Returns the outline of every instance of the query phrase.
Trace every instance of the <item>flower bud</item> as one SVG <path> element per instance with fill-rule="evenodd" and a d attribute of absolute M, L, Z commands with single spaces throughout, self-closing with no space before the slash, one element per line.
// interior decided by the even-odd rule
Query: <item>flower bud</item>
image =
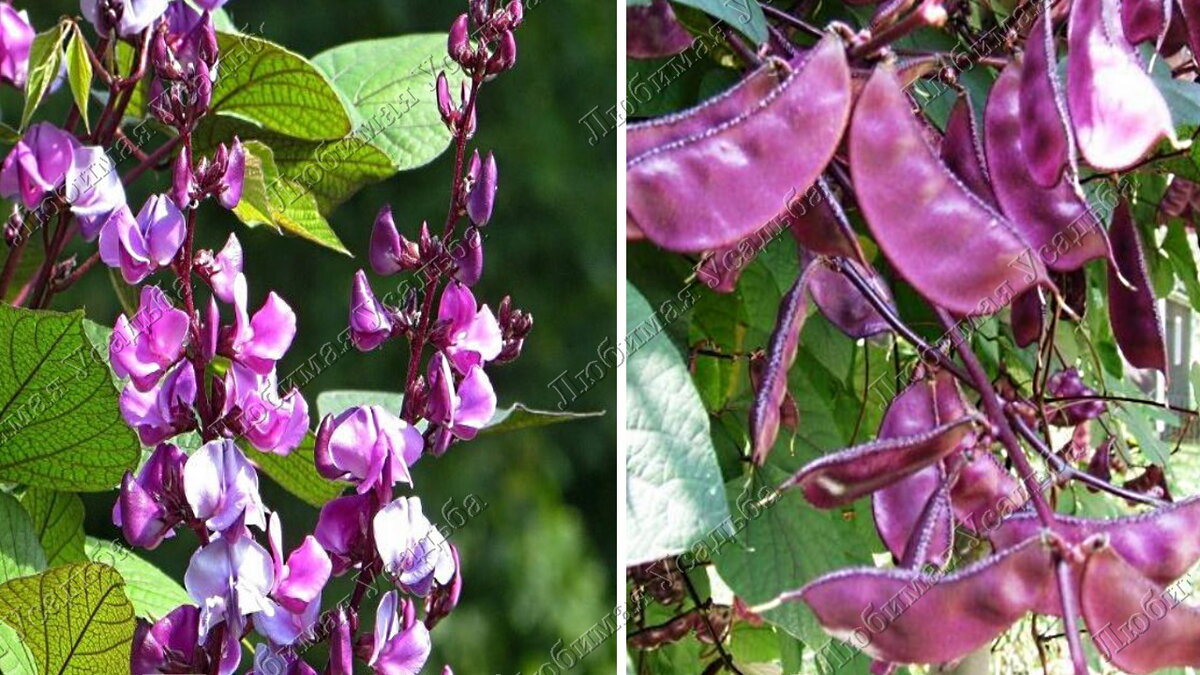
<path fill-rule="evenodd" d="M 329 649 L 330 653 L 329 668 L 329 675 L 353 675 L 354 644 L 352 640 L 349 619 L 344 608 L 339 607 L 334 616 L 335 626 L 331 632 Z"/>
<path fill-rule="evenodd" d="M 489 21 L 488 7 L 490 3 L 489 0 L 470 0 L 469 5 L 470 15 L 477 25 L 482 26 Z"/>
<path fill-rule="evenodd" d="M 192 78 L 193 93 L 191 112 L 194 118 L 202 117 L 208 110 L 211 103 L 213 82 L 209 68 L 202 61 L 196 64 L 196 73 Z"/>
<path fill-rule="evenodd" d="M 523 23 L 523 18 L 524 14 L 522 0 L 511 0 L 506 9 L 508 20 L 508 25 L 509 29 L 515 29 Z"/>
<path fill-rule="evenodd" d="M 517 46 L 514 34 L 510 31 L 505 31 L 501 36 L 498 49 L 488 62 L 487 67 L 487 71 L 489 75 L 495 75 L 510 69 L 515 66 L 517 55 Z"/>
<path fill-rule="evenodd" d="M 20 243 L 23 226 L 23 220 L 17 207 L 14 204 L 13 213 L 5 223 L 3 233 L 5 243 L 10 247 L 14 247 Z"/>
<path fill-rule="evenodd" d="M 470 46 L 469 31 L 469 19 L 467 14 L 461 14 L 454 22 L 451 27 L 448 38 L 448 52 L 452 59 L 464 67 L 468 67 L 473 57 L 473 53 Z"/>
<path fill-rule="evenodd" d="M 482 239 L 477 228 L 471 227 L 466 231 L 463 240 L 449 250 L 456 266 L 454 277 L 459 281 L 467 286 L 473 286 L 481 277 L 483 269 L 483 258 Z"/>
<path fill-rule="evenodd" d="M 442 619 L 449 615 L 458 603 L 462 587 L 462 581 L 459 554 L 454 544 L 449 544 L 450 551 L 454 567 L 454 576 L 448 584 L 436 584 L 431 594 L 427 597 L 425 605 L 426 614 L 425 623 L 427 628 L 432 629 Z"/>
<path fill-rule="evenodd" d="M 483 226 L 487 224 L 492 214 L 497 187 L 498 171 L 494 156 L 490 151 L 479 172 L 478 180 L 474 182 L 467 198 L 467 212 L 472 222 L 479 226 Z"/>
<path fill-rule="evenodd" d="M 199 33 L 196 43 L 199 57 L 210 68 L 214 67 L 219 57 L 219 47 L 215 28 L 211 12 L 204 12 L 201 25 L 196 29 Z"/>
<path fill-rule="evenodd" d="M 239 138 L 235 136 L 231 147 L 228 152 L 227 157 L 223 157 L 223 172 L 218 188 L 218 201 L 226 208 L 231 210 L 237 207 L 240 202 L 244 184 L 245 168 L 245 149 Z M 225 146 L 221 145 L 220 150 L 221 154 L 225 154 Z"/>
<path fill-rule="evenodd" d="M 166 31 L 161 29 L 155 31 L 152 37 L 150 59 L 156 75 L 164 80 L 175 81 L 182 79 L 184 74 L 181 66 L 175 57 L 169 45 Z"/>
<path fill-rule="evenodd" d="M 458 112 L 455 107 L 454 102 L 450 93 L 448 81 L 444 71 L 439 73 L 436 86 L 437 92 L 437 103 L 439 111 L 443 121 L 447 126 L 452 128 L 454 123 L 458 117 Z"/>
<path fill-rule="evenodd" d="M 373 227 L 368 254 L 370 265 L 375 273 L 384 276 L 392 275 L 409 268 L 406 263 L 419 256 L 419 251 L 408 249 L 416 247 L 402 239 L 395 226 L 390 205 L 385 205 L 378 214 Z"/>
<path fill-rule="evenodd" d="M 191 203 L 191 193 L 193 181 L 190 152 L 189 148 L 185 146 L 175 159 L 173 170 L 173 181 L 170 196 L 177 206 L 182 210 L 188 209 Z"/>
<path fill-rule="evenodd" d="M 357 349 L 363 352 L 373 350 L 387 340 L 391 336 L 392 327 L 388 312 L 376 298 L 363 271 L 359 269 L 354 278 L 351 301 L 350 320 L 351 341 Z"/>

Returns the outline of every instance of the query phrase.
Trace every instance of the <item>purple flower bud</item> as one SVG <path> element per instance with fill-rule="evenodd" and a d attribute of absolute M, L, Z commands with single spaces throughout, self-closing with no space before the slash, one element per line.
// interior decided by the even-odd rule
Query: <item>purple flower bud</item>
<path fill-rule="evenodd" d="M 367 547 L 368 534 L 373 511 L 374 495 L 368 494 L 354 494 L 348 496 L 336 498 L 322 507 L 314 533 L 317 540 L 331 556 L 334 575 L 341 575 L 351 568 L 358 565 L 363 559 L 374 554 Z"/>
<path fill-rule="evenodd" d="M 110 361 L 117 377 L 129 377 L 139 390 L 148 391 L 162 375 L 182 357 L 188 330 L 188 318 L 186 313 L 173 307 L 163 292 L 157 286 L 144 286 L 141 292 L 139 309 L 131 321 L 123 314 L 118 317 L 110 342 Z"/>
<path fill-rule="evenodd" d="M 469 9 L 471 17 L 477 25 L 483 26 L 489 19 L 489 0 L 469 0 Z"/>
<path fill-rule="evenodd" d="M 358 483 L 357 493 L 366 493 L 381 483 L 389 489 L 398 482 L 412 484 L 408 468 L 422 456 L 423 440 L 419 432 L 407 423 L 379 406 L 359 406 L 348 409 L 336 416 L 326 416 L 318 431 L 315 453 L 316 467 L 323 476 L 331 480 L 343 480 Z"/>
<path fill-rule="evenodd" d="M 506 9 L 510 29 L 514 29 L 520 26 L 523 22 L 524 12 L 521 0 L 511 0 Z"/>
<path fill-rule="evenodd" d="M 196 673 L 206 673 L 211 671 L 207 653 L 199 643 L 199 626 L 200 610 L 192 605 L 180 605 L 150 626 L 140 621 L 134 633 L 131 664 L 131 672 L 140 673 L 189 672 Z"/>
<path fill-rule="evenodd" d="M 416 245 L 404 239 L 399 233 L 395 225 L 390 205 L 386 205 L 380 210 L 373 227 L 369 250 L 369 260 L 374 273 L 385 276 L 416 268 L 420 263 L 420 252 Z"/>
<path fill-rule="evenodd" d="M 295 652 L 289 645 L 276 646 L 260 643 L 255 647 L 254 668 L 246 675 L 318 675 L 318 673 L 301 658 Z"/>
<path fill-rule="evenodd" d="M 173 536 L 175 527 L 184 520 L 187 508 L 183 492 L 183 468 L 188 456 L 174 445 L 164 444 L 157 446 L 136 477 L 128 471 L 123 479 L 119 498 L 113 509 L 112 517 L 115 525 L 121 528 L 126 539 L 132 546 L 150 549 L 156 548 L 163 539 Z"/>
<path fill-rule="evenodd" d="M 191 197 L 194 180 L 191 162 L 190 150 L 185 147 L 176 157 L 173 167 L 171 197 L 177 206 L 182 210 L 188 209 L 191 205 L 192 197 Z"/>
<path fill-rule="evenodd" d="M 196 426 L 192 408 L 197 394 L 197 384 L 192 363 L 182 359 L 163 379 L 158 385 L 145 392 L 140 391 L 131 383 L 126 385 L 120 394 L 119 407 L 123 417 L 129 425 L 135 429 L 143 445 L 154 445 Z"/>
<path fill-rule="evenodd" d="M 116 0 L 116 5 L 120 8 L 118 20 L 115 27 L 120 37 L 132 37 L 143 31 L 164 14 L 168 6 L 168 0 Z M 113 0 L 81 0 L 81 10 L 86 19 L 94 25 L 99 33 L 107 34 L 112 27 L 104 15 L 106 5 Z"/>
<path fill-rule="evenodd" d="M 425 626 L 431 630 L 457 606 L 460 597 L 462 586 L 462 581 L 458 550 L 452 543 L 448 545 L 454 569 L 453 575 L 449 583 L 437 583 L 432 592 L 426 599 L 426 613 Z"/>
<path fill-rule="evenodd" d="M 482 240 L 478 228 L 472 227 L 467 229 L 462 241 L 452 248 L 450 252 L 456 266 L 455 279 L 468 286 L 472 286 L 481 279 L 483 268 L 483 257 Z"/>
<path fill-rule="evenodd" d="M 357 349 L 366 352 L 374 349 L 391 337 L 392 325 L 387 311 L 376 298 L 364 273 L 361 269 L 355 274 L 352 291 L 350 317 L 351 341 Z"/>
<path fill-rule="evenodd" d="M 479 226 L 483 226 L 487 224 L 492 214 L 497 186 L 498 171 L 494 155 L 489 152 L 478 173 L 478 180 L 474 181 L 467 197 L 467 212 L 472 222 Z"/>
<path fill-rule="evenodd" d="M 331 632 L 329 649 L 330 655 L 330 668 L 329 675 L 353 675 L 354 644 L 352 639 L 349 620 L 343 608 L 338 607 L 334 615 L 335 625 Z"/>
<path fill-rule="evenodd" d="M 181 79 L 184 73 L 181 66 L 174 56 L 168 43 L 167 32 L 158 30 L 153 33 L 150 50 L 150 60 L 156 75 L 160 78 L 172 81 Z"/>
<path fill-rule="evenodd" d="M 487 72 L 492 75 L 495 75 L 508 70 L 515 66 L 517 58 L 517 45 L 515 36 L 511 30 L 506 30 L 500 37 L 499 45 L 497 51 L 490 59 L 487 66 Z"/>
<path fill-rule="evenodd" d="M 220 328 L 220 317 L 216 297 L 210 297 L 207 314 L 203 321 L 201 328 L 201 342 L 199 349 L 201 359 L 207 362 L 212 360 L 217 352 Z"/>
<path fill-rule="evenodd" d="M 30 127 L 8 155 L 0 168 L 0 195 L 9 198 L 19 197 L 26 209 L 37 209 L 44 194 L 53 190 L 62 183 L 73 164 L 76 149 L 79 144 L 71 135 L 46 122 L 41 122 Z"/>
<path fill-rule="evenodd" d="M 225 163 L 225 171 L 219 188 L 218 201 L 226 208 L 231 210 L 237 207 L 240 202 L 244 184 L 245 168 L 245 149 L 239 138 L 235 137 L 232 145 L 228 153 L 228 157 Z"/>
<path fill-rule="evenodd" d="M 448 80 L 444 71 L 439 73 L 436 84 L 437 100 L 438 109 L 443 121 L 447 126 L 451 128 L 459 115 L 449 89 Z"/>
<path fill-rule="evenodd" d="M 411 614 L 411 604 L 407 599 L 401 600 L 397 591 L 390 591 L 384 595 L 378 607 L 374 632 L 373 648 L 368 663 L 379 675 L 417 675 L 429 657 L 431 646 L 429 632 L 422 623 L 408 623 L 400 618 Z"/>
<path fill-rule="evenodd" d="M 465 13 L 458 16 L 451 26 L 448 38 L 448 52 L 452 59 L 464 67 L 468 66 L 473 57 L 469 36 L 469 17 Z"/>
<path fill-rule="evenodd" d="M 211 103 L 214 77 L 209 68 L 202 60 L 195 64 L 196 72 L 191 81 L 193 92 L 191 113 L 194 118 L 199 118 L 206 113 Z"/>
<path fill-rule="evenodd" d="M 296 316 L 288 304 L 274 292 L 269 293 L 261 308 L 251 318 L 248 313 L 248 289 L 244 273 L 236 272 L 232 285 L 232 291 L 235 313 L 235 324 L 229 335 L 228 343 L 222 346 L 221 352 L 260 375 L 265 375 L 273 371 L 276 363 L 287 352 L 296 334 Z M 241 264 L 240 245 L 234 240 L 233 249 L 228 246 L 221 251 L 228 256 L 217 261 L 222 267 L 222 274 L 226 265 L 233 269 Z M 221 287 L 220 294 L 226 294 L 228 290 L 225 278 L 220 278 L 216 284 Z"/>
<path fill-rule="evenodd" d="M 211 531 L 222 532 L 243 524 L 253 525 L 262 529 L 266 527 L 265 508 L 259 495 L 259 485 L 257 473 L 235 442 L 229 439 L 219 439 L 207 443 L 189 457 L 183 471 L 185 494 L 195 516 L 204 521 Z"/>
<path fill-rule="evenodd" d="M 35 32 L 28 19 L 27 12 L 14 9 L 9 3 L 0 4 L 0 79 L 19 88 L 23 88 L 26 80 L 32 43 L 35 37 Z"/>
<path fill-rule="evenodd" d="M 219 55 L 219 47 L 214 23 L 211 12 L 204 12 L 200 25 L 195 29 L 199 32 L 196 36 L 197 50 L 200 59 L 211 68 L 215 66 Z"/>

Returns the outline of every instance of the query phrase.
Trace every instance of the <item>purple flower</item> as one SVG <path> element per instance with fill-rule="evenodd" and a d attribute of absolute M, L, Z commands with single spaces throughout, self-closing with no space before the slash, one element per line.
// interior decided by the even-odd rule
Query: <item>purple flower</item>
<path fill-rule="evenodd" d="M 163 539 L 173 536 L 175 527 L 184 519 L 186 506 L 183 490 L 183 468 L 188 456 L 174 445 L 162 444 L 157 447 L 135 477 L 132 472 L 125 472 L 119 498 L 114 506 L 112 516 L 114 524 L 121 528 L 126 539 L 132 546 L 150 549 L 156 548 Z"/>
<path fill-rule="evenodd" d="M 454 278 L 468 287 L 478 282 L 482 275 L 484 259 L 483 255 L 482 240 L 478 228 L 472 227 L 467 229 L 462 240 L 449 250 L 456 267 Z"/>
<path fill-rule="evenodd" d="M 373 523 L 376 544 L 384 565 L 384 570 L 395 579 L 398 585 L 407 592 L 421 596 L 428 595 L 435 580 L 441 584 L 447 584 L 453 579 L 455 571 L 455 559 L 444 537 L 422 512 L 420 499 L 415 497 L 397 499 L 383 507 L 375 517 Z"/>
<path fill-rule="evenodd" d="M 364 273 L 360 268 L 355 274 L 352 290 L 349 326 L 351 340 L 355 347 L 361 351 L 371 351 L 391 337 L 392 325 L 387 310 L 376 298 Z"/>
<path fill-rule="evenodd" d="M 71 135 L 46 122 L 42 122 L 31 126 L 5 159 L 0 170 L 0 195 L 9 198 L 19 197 L 26 208 L 31 210 L 37 208 L 43 196 L 60 185 L 71 168 L 78 143 Z"/>
<path fill-rule="evenodd" d="M 378 675 L 417 675 L 429 657 L 431 646 L 429 633 L 423 624 L 416 621 L 411 601 L 401 600 L 397 591 L 390 591 L 383 596 L 377 610 L 372 653 L 368 663 Z"/>
<path fill-rule="evenodd" d="M 493 154 L 489 152 L 485 160 L 481 162 L 479 154 L 476 150 L 472 157 L 467 175 L 472 181 L 472 187 L 467 197 L 466 209 L 471 221 L 478 226 L 483 226 L 488 223 L 493 211 L 495 196 L 497 189 L 498 171 L 496 162 Z"/>
<path fill-rule="evenodd" d="M 229 0 L 195 0 L 196 5 L 208 11 L 215 11 L 225 5 Z"/>
<path fill-rule="evenodd" d="M 131 37 L 140 33 L 161 17 L 168 7 L 168 0 L 119 0 L 122 7 L 119 20 L 115 27 L 121 37 Z M 106 0 L 81 0 L 81 10 L 86 19 L 94 25 L 99 33 L 107 34 L 112 27 L 108 18 L 102 16 Z"/>
<path fill-rule="evenodd" d="M 490 381 L 480 367 L 472 366 L 457 385 L 447 359 L 439 351 L 431 358 L 429 368 L 429 383 L 430 395 L 427 412 L 430 420 L 445 427 L 455 437 L 469 441 L 489 422 L 496 410 L 496 397 Z"/>
<path fill-rule="evenodd" d="M 369 259 L 371 267 L 376 274 L 387 276 L 403 271 L 417 268 L 420 264 L 420 251 L 417 244 L 409 241 L 400 235 L 395 225 L 390 205 L 385 205 L 380 211 L 373 226 L 369 249 Z"/>
<path fill-rule="evenodd" d="M 31 48 L 35 33 L 25 11 L 18 11 L 9 4 L 0 4 L 0 79 L 20 88 L 25 85 Z"/>
<path fill-rule="evenodd" d="M 281 398 L 278 393 L 277 375 L 273 369 L 263 376 L 234 361 L 225 379 L 225 406 L 223 413 L 229 417 L 228 422 L 233 429 L 245 436 L 258 450 L 283 455 L 287 455 L 298 446 L 306 434 L 309 426 L 309 415 L 307 403 L 296 387 Z"/>
<path fill-rule="evenodd" d="M 232 538 L 237 538 L 245 524 L 266 527 L 265 508 L 260 498 L 257 472 L 232 439 L 219 439 L 207 443 L 189 457 L 183 471 L 185 495 L 196 517 L 204 521 L 210 530 L 221 532 L 232 529 Z"/>
<path fill-rule="evenodd" d="M 100 146 L 79 146 L 74 151 L 73 160 L 64 177 L 64 197 L 71 206 L 71 211 L 84 220 L 95 224 L 100 222 L 115 210 L 126 205 L 125 191 L 115 164 Z M 91 238 L 86 230 L 96 231 L 93 226 L 85 229 L 85 238 Z"/>
<path fill-rule="evenodd" d="M 147 286 L 142 288 L 139 309 L 131 321 L 123 314 L 118 317 L 110 342 L 110 361 L 117 377 L 129 377 L 138 389 L 144 391 L 149 390 L 169 368 L 182 357 L 189 326 L 186 313 L 173 307 L 162 291 L 157 286 Z"/>
<path fill-rule="evenodd" d="M 168 265 L 179 251 L 186 233 L 186 221 L 177 206 L 166 195 L 153 195 L 145 203 L 135 219 L 131 217 L 128 207 L 123 205 L 113 212 L 100 229 L 100 258 L 111 267 L 121 269 L 122 277 L 130 284 L 137 284 L 158 268 Z"/>
<path fill-rule="evenodd" d="M 245 148 L 239 139 L 235 138 L 225 161 L 225 171 L 218 189 L 218 201 L 226 208 L 231 210 L 237 207 L 240 202 L 244 184 L 245 166 Z"/>
<path fill-rule="evenodd" d="M 153 445 L 194 427 L 195 417 L 192 409 L 197 393 L 197 385 L 192 364 L 186 360 L 181 360 L 162 380 L 159 384 L 144 392 L 140 391 L 131 383 L 126 385 L 121 392 L 119 406 L 122 414 L 127 423 L 136 430 L 143 445 Z"/>
<path fill-rule="evenodd" d="M 131 662 L 131 673 L 145 674 L 176 673 L 206 673 L 210 671 L 208 656 L 199 641 L 199 626 L 200 610 L 194 605 L 181 605 L 164 616 L 151 626 L 140 621 L 135 629 Z"/>
<path fill-rule="evenodd" d="M 406 422 L 379 406 L 357 406 L 349 409 L 336 416 L 326 416 L 318 431 L 315 452 L 315 460 L 318 471 L 329 480 L 343 480 L 358 483 L 357 490 L 360 494 L 367 492 L 381 482 L 389 488 L 399 482 L 412 484 L 408 468 L 420 458 L 423 450 L 423 440 L 420 433 Z"/>
<path fill-rule="evenodd" d="M 426 599 L 425 608 L 426 617 L 425 621 L 426 627 L 432 630 L 435 625 L 452 612 L 459 602 L 462 586 L 461 569 L 457 548 L 452 544 L 447 544 L 450 551 L 450 556 L 454 571 L 451 580 L 447 583 L 437 583 Z M 439 559 L 440 564 L 448 565 L 451 563 L 444 563 L 444 556 Z"/>
<path fill-rule="evenodd" d="M 247 535 L 234 538 L 220 536 L 198 550 L 191 558 L 184 577 L 185 587 L 190 597 L 200 606 L 199 625 L 200 637 L 207 636 L 212 629 L 223 621 L 226 625 L 220 675 L 229 675 L 235 671 L 241 657 L 240 638 L 245 626 L 245 617 L 271 608 L 271 602 L 267 597 L 274 584 L 274 567 L 268 552 Z"/>
<path fill-rule="evenodd" d="M 368 550 L 368 530 L 372 513 L 374 496 L 370 494 L 354 494 L 334 499 L 322 507 L 314 534 L 317 540 L 330 555 L 333 565 L 333 574 L 339 576 L 349 569 L 357 565 L 372 552 Z"/>
<path fill-rule="evenodd" d="M 330 558 L 313 537 L 309 536 L 284 560 L 282 550 L 282 534 L 278 513 L 272 513 L 268 527 L 268 536 L 274 565 L 273 572 L 275 584 L 269 595 L 270 608 L 255 615 L 255 628 L 275 645 L 290 645 L 313 627 L 319 615 L 321 593 L 330 576 L 331 568 Z"/>
<path fill-rule="evenodd" d="M 255 646 L 254 667 L 247 675 L 318 675 L 316 671 L 295 654 L 290 648 L 282 646 L 276 647 L 261 643 Z"/>
<path fill-rule="evenodd" d="M 296 316 L 284 300 L 274 292 L 270 292 L 262 307 L 250 318 L 247 308 L 247 282 L 244 274 L 239 273 L 234 277 L 233 290 L 235 313 L 235 324 L 228 343 L 221 352 L 260 375 L 264 375 L 273 372 L 276 363 L 286 352 L 296 335 Z"/>
<path fill-rule="evenodd" d="M 458 283 L 449 283 L 444 290 L 439 303 L 438 321 L 444 328 L 444 333 L 440 332 L 437 344 L 443 347 L 458 372 L 465 373 L 473 366 L 480 366 L 498 356 L 503 346 L 503 337 L 498 321 L 488 306 L 478 307 L 474 296 L 466 286 Z"/>
<path fill-rule="evenodd" d="M 208 280 L 216 297 L 227 303 L 235 303 L 235 285 L 237 277 L 242 274 L 244 257 L 242 248 L 235 234 L 231 233 L 225 245 L 214 258 L 211 275 Z"/>
<path fill-rule="evenodd" d="M 335 624 L 331 632 L 329 643 L 330 666 L 329 675 L 353 675 L 354 642 L 353 642 L 349 618 L 343 608 L 339 607 L 334 615 Z"/>

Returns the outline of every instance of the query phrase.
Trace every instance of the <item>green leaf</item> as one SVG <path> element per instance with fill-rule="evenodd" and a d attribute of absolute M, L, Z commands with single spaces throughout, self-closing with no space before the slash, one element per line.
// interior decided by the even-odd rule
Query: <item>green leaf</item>
<path fill-rule="evenodd" d="M 1154 83 L 1164 97 L 1172 116 L 1173 121 L 1176 126 L 1187 125 L 1193 126 L 1200 125 L 1200 84 L 1183 80 L 1171 78 L 1169 71 L 1157 70 L 1151 75 Z"/>
<path fill-rule="evenodd" d="M 222 56 L 220 72 L 214 85 L 211 108 L 214 113 L 247 121 L 268 130 L 296 138 L 318 141 L 339 139 L 351 132 L 351 119 L 339 94 L 326 77 L 307 59 L 272 42 L 250 35 L 218 32 L 218 43 Z"/>
<path fill-rule="evenodd" d="M 631 345 L 626 382 L 628 444 L 626 506 L 628 532 L 632 533 L 626 552 L 626 562 L 631 565 L 679 553 L 721 525 L 728 515 L 720 473 L 710 435 L 709 420 L 683 357 L 660 330 L 642 344 Z M 631 335 L 658 325 L 659 320 L 646 300 L 633 284 L 627 284 L 627 316 Z"/>
<path fill-rule="evenodd" d="M 38 675 L 33 655 L 21 640 L 15 629 L 5 623 L 0 622 L 0 673 L 7 675 Z"/>
<path fill-rule="evenodd" d="M 69 22 L 61 22 L 52 28 L 36 36 L 31 48 L 28 74 L 25 90 L 25 100 L 22 114 L 21 129 L 25 129 L 50 86 L 59 73 L 62 60 L 61 44 Z"/>
<path fill-rule="evenodd" d="M 80 491 L 104 491 L 118 484 L 124 472 L 136 465 L 141 450 L 137 438 L 118 414 L 118 397 L 103 356 L 95 350 L 82 329 L 83 311 L 66 314 L 0 306 L 0 342 L 7 357 L 0 359 L 0 480 L 57 490 Z"/>
<path fill-rule="evenodd" d="M 33 280 L 45 258 L 44 251 L 44 245 L 40 231 L 34 228 L 37 222 L 36 217 L 27 215 L 25 220 L 28 240 L 25 244 L 21 257 L 15 267 L 11 281 L 3 300 L 7 303 L 11 304 L 24 287 Z M 7 218 L 12 212 L 12 202 L 4 199 L 0 204 L 0 217 Z"/>
<path fill-rule="evenodd" d="M 766 42 L 768 38 L 767 22 L 761 6 L 754 0 L 672 0 L 677 4 L 691 6 L 715 18 L 725 22 L 749 38 L 757 45 Z"/>
<path fill-rule="evenodd" d="M 129 672 L 132 639 L 135 625 L 133 607 L 125 593 L 122 578 L 113 568 L 95 563 L 76 563 L 55 568 L 35 576 L 12 580 L 0 586 L 0 619 L 14 628 L 33 655 L 40 673 L 66 675 Z"/>
<path fill-rule="evenodd" d="M 433 160 L 449 146 L 451 134 L 441 120 L 437 107 L 434 85 L 438 72 L 444 70 L 455 95 L 459 90 L 460 70 L 446 55 L 446 33 L 409 35 L 344 44 L 319 54 L 313 60 L 343 94 L 354 112 L 356 130 L 354 136 L 382 150 L 398 171 L 419 167 Z"/>
<path fill-rule="evenodd" d="M 20 140 L 21 136 L 20 132 L 8 125 L 9 124 L 0 123 L 0 143 L 8 145 L 15 145 Z"/>
<path fill-rule="evenodd" d="M 333 390 L 320 393 L 317 397 L 316 402 L 319 417 L 323 418 L 330 414 L 338 414 L 352 407 L 372 405 L 380 406 L 394 414 L 399 414 L 403 403 L 403 394 L 394 392 L 359 390 Z"/>
<path fill-rule="evenodd" d="M 319 508 L 342 493 L 345 486 L 325 478 L 318 473 L 315 466 L 315 435 L 310 431 L 299 446 L 292 452 L 285 456 L 261 452 L 249 448 L 243 443 L 243 449 L 250 460 L 269 477 L 286 490 L 310 505 Z"/>
<path fill-rule="evenodd" d="M 84 38 L 78 26 L 72 24 L 71 36 L 67 46 L 67 66 L 68 82 L 81 118 L 86 129 L 90 132 L 90 122 L 88 116 L 88 106 L 90 98 L 90 90 L 93 79 L 93 68 L 84 43 Z"/>
<path fill-rule="evenodd" d="M 157 620 L 179 606 L 192 602 L 184 588 L 177 582 L 154 565 L 140 557 L 131 550 L 115 542 L 87 537 L 84 546 L 87 559 L 110 566 L 116 570 L 124 580 L 126 592 L 138 617 L 152 622 Z"/>
<path fill-rule="evenodd" d="M 49 565 L 53 566 L 85 560 L 83 523 L 85 514 L 83 502 L 76 494 L 59 492 L 31 487 L 21 496 L 21 503 L 30 517 Z"/>
<path fill-rule="evenodd" d="M 576 412 L 566 412 L 542 410 L 530 408 L 520 403 L 515 403 L 505 408 L 498 409 L 492 418 L 480 431 L 481 434 L 499 433 L 546 426 L 562 423 L 603 416 L 606 411 Z"/>
<path fill-rule="evenodd" d="M 242 199 L 234 212 L 247 226 L 268 225 L 279 231 L 283 231 L 347 255 L 351 255 L 321 213 L 313 194 L 288 180 L 281 177 L 277 168 L 272 150 L 261 142 L 249 141 L 245 143 L 247 165 Z"/>
<path fill-rule="evenodd" d="M 1185 288 L 1190 303 L 1194 310 L 1200 311 L 1200 271 L 1197 266 L 1187 231 L 1182 221 L 1175 219 L 1169 224 L 1166 236 L 1161 245 L 1175 271 L 1175 276 L 1181 280 Z"/>
<path fill-rule="evenodd" d="M 0 583 L 21 577 L 33 575 L 45 569 L 47 562 L 32 521 L 18 501 L 9 494 L 0 492 Z"/>

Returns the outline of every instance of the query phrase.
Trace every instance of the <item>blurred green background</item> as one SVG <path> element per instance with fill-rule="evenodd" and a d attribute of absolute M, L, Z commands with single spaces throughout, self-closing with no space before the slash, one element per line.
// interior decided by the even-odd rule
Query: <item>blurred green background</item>
<path fill-rule="evenodd" d="M 501 405 L 518 400 L 535 407 L 552 408 L 560 399 L 548 384 L 564 370 L 574 374 L 596 359 L 596 346 L 615 334 L 615 202 L 616 160 L 615 133 L 593 147 L 580 118 L 615 94 L 615 11 L 611 4 L 545 0 L 528 9 L 519 38 L 518 67 L 486 87 L 480 101 L 478 147 L 496 151 L 501 179 L 495 215 L 489 227 L 484 278 L 474 290 L 494 307 L 505 293 L 535 316 L 535 327 L 520 361 L 491 371 Z M 462 553 L 465 584 L 460 608 L 433 631 L 435 651 L 424 672 L 435 673 L 447 662 L 460 674 L 536 672 L 558 641 L 568 646 L 613 609 L 616 602 L 616 483 L 615 376 L 611 373 L 571 405 L 575 410 L 607 410 L 605 417 L 491 437 L 455 447 L 442 459 L 425 458 L 414 470 L 414 481 L 433 521 L 447 499 L 473 495 L 488 506 L 452 537 Z M 297 311 L 300 333 L 278 372 L 286 374 L 346 327 L 351 275 L 364 266 L 370 228 L 379 206 L 391 202 L 400 229 L 412 238 L 422 219 L 441 222 L 447 205 L 452 156 L 446 152 L 432 164 L 365 189 L 334 213 L 329 221 L 357 258 L 351 259 L 293 238 L 282 238 L 262 228 L 251 231 L 210 203 L 203 208 L 198 245 L 217 249 L 234 229 L 245 247 L 252 308 L 273 288 Z M 309 57 L 341 43 L 417 32 L 444 31 L 467 3 L 400 0 L 275 1 L 233 0 L 226 6 L 236 23 Z M 399 390 L 403 383 L 405 344 L 397 343 L 367 355 L 352 351 L 303 389 L 311 407 L 321 391 L 349 388 Z M 103 266 L 96 267 L 81 284 L 54 300 L 56 310 L 85 306 L 90 318 L 110 326 L 120 311 Z M 283 513 L 285 543 L 291 547 L 314 525 L 317 513 L 263 478 L 265 502 Z M 184 532 L 147 556 L 180 580 L 195 538 Z M 77 0 L 18 1 L 41 31 L 64 13 L 78 14 Z M 114 494 L 86 495 L 89 535 L 118 538 L 108 519 Z M 571 671 L 609 674 L 615 671 L 615 639 L 609 639 Z M 343 597 L 351 587 L 346 576 L 327 590 L 326 601 Z M 3 98 L 5 118 L 17 116 L 19 100 Z M 50 104 L 46 119 L 63 119 Z M 130 200 L 140 205 L 140 190 Z"/>

